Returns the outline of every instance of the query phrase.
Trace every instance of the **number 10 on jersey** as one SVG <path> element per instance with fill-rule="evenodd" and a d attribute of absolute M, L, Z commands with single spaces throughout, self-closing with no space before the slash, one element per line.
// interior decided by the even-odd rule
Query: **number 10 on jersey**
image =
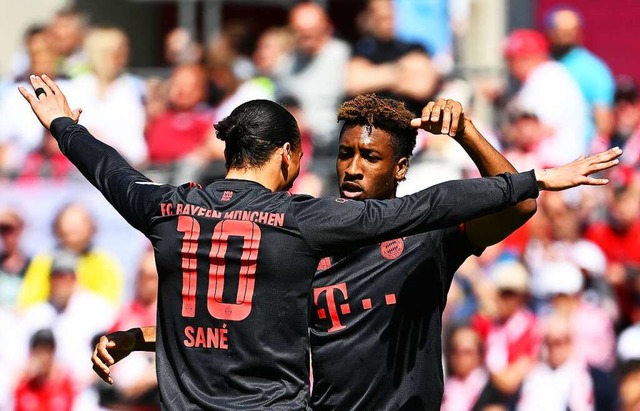
<path fill-rule="evenodd" d="M 256 263 L 261 237 L 261 231 L 258 225 L 251 221 L 239 220 L 221 220 L 215 225 L 211 238 L 212 244 L 209 256 L 207 307 L 210 314 L 215 318 L 220 320 L 239 321 L 243 320 L 251 313 L 255 281 Z M 184 233 L 181 250 L 183 283 L 182 290 L 182 317 L 194 317 L 196 305 L 197 273 L 197 260 L 198 240 L 200 236 L 200 225 L 195 218 L 182 214 L 178 219 L 177 231 Z M 228 242 L 230 236 L 242 237 L 243 241 L 242 253 L 240 259 L 239 283 L 235 303 L 223 303 L 223 295 Z"/>

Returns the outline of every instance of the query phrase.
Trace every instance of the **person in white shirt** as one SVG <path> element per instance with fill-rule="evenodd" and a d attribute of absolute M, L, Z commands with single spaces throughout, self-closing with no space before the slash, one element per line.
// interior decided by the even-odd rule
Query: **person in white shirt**
<path fill-rule="evenodd" d="M 572 359 L 572 336 L 569 324 L 564 318 L 557 316 L 550 316 L 544 324 L 544 343 L 543 358 L 525 378 L 517 407 L 518 411 L 540 410 L 553 411 L 564 411 L 568 409 L 575 411 L 588 411 L 594 409 L 594 401 L 593 384 L 585 364 Z"/>
<path fill-rule="evenodd" d="M 122 30 L 114 27 L 92 29 L 85 41 L 85 48 L 91 71 L 74 79 L 67 95 L 69 101 L 73 106 L 82 108 L 82 122 L 95 137 L 113 147 L 135 166 L 143 163 L 147 157 L 147 146 L 144 138 L 145 110 L 143 102 L 144 88 L 142 81 L 124 70 L 128 62 L 129 50 L 128 38 Z"/>
<path fill-rule="evenodd" d="M 545 128 L 545 137 L 540 142 L 537 150 L 540 156 L 545 162 L 544 166 L 554 166 L 575 160 L 581 155 L 587 153 L 587 125 L 589 117 L 587 104 L 577 84 L 568 71 L 560 63 L 550 60 L 549 47 L 544 36 L 536 31 L 527 29 L 520 29 L 510 33 L 505 45 L 504 53 L 510 73 L 522 84 L 514 99 L 513 103 L 519 111 L 534 114 Z"/>

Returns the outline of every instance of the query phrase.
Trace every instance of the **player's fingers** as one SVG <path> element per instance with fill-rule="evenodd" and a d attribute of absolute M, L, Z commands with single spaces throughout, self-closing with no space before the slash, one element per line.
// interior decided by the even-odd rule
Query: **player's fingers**
<path fill-rule="evenodd" d="M 620 160 L 616 158 L 612 160 L 599 163 L 593 164 L 589 167 L 589 174 L 590 174 L 602 171 L 613 167 L 619 164 Z"/>
<path fill-rule="evenodd" d="M 57 95 L 62 95 L 62 94 L 59 88 L 56 83 L 45 74 L 44 73 L 41 77 L 42 81 L 47 85 L 52 93 L 52 94 Z"/>
<path fill-rule="evenodd" d="M 39 76 L 35 75 L 31 75 L 30 77 L 30 81 L 34 90 L 38 90 L 36 89 L 41 88 L 45 91 L 44 96 L 49 96 L 53 94 L 50 88 L 49 87 Z M 39 96 L 37 96 L 38 100 L 42 98 L 42 94 Z"/>
<path fill-rule="evenodd" d="M 113 381 L 109 374 L 104 372 L 101 367 L 98 366 L 94 364 L 93 367 L 94 372 L 104 381 L 110 384 L 113 384 Z"/>
<path fill-rule="evenodd" d="M 623 151 L 619 147 L 615 147 L 599 153 L 591 157 L 594 161 L 599 162 L 609 161 L 609 160 L 617 158 L 622 155 Z"/>
<path fill-rule="evenodd" d="M 443 108 L 443 113 L 441 131 L 442 134 L 448 134 L 451 125 L 453 106 L 453 101 L 451 100 L 446 100 L 446 102 Z"/>
<path fill-rule="evenodd" d="M 19 91 L 31 106 L 34 106 L 38 101 L 35 97 L 35 96 L 29 93 L 26 88 L 25 88 L 21 86 L 18 87 Z"/>
<path fill-rule="evenodd" d="M 91 360 L 93 364 L 93 369 L 99 376 L 104 377 L 108 376 L 110 374 L 110 370 L 98 353 L 98 347 L 96 344 Z"/>
<path fill-rule="evenodd" d="M 462 106 L 458 103 L 453 106 L 453 107 L 451 115 L 451 122 L 449 135 L 452 137 L 456 136 L 457 133 L 459 129 L 459 124 L 462 114 Z"/>
<path fill-rule="evenodd" d="M 597 164 L 599 163 L 608 161 L 619 156 L 618 152 L 614 149 L 610 149 L 593 155 L 588 157 L 587 161 L 589 165 Z"/>
<path fill-rule="evenodd" d="M 438 99 L 433 106 L 431 110 L 431 119 L 430 117 L 431 122 L 438 122 L 440 118 L 440 114 L 446 102 L 444 99 Z"/>
<path fill-rule="evenodd" d="M 421 114 L 422 116 L 422 122 L 426 122 L 430 121 L 431 114 L 434 104 L 435 106 L 435 101 L 431 101 L 427 103 L 427 104 L 423 109 Z"/>
<path fill-rule="evenodd" d="M 605 185 L 609 183 L 609 180 L 607 179 L 600 179 L 588 177 L 587 178 L 583 183 L 585 185 Z"/>
<path fill-rule="evenodd" d="M 109 368 L 103 361 L 98 354 L 97 349 L 95 349 L 93 354 L 91 358 L 94 368 L 98 373 L 109 374 Z"/>
<path fill-rule="evenodd" d="M 410 123 L 411 127 L 417 128 L 421 127 L 422 122 L 422 118 L 413 118 Z"/>
<path fill-rule="evenodd" d="M 96 347 L 97 353 L 97 354 L 107 365 L 111 365 L 115 363 L 115 362 L 113 358 L 108 351 L 107 346 L 107 342 L 108 341 L 103 341 L 103 338 L 106 340 L 106 337 L 105 337 L 101 337 L 100 341 Z M 111 347 L 115 346 L 115 342 L 113 346 Z"/>

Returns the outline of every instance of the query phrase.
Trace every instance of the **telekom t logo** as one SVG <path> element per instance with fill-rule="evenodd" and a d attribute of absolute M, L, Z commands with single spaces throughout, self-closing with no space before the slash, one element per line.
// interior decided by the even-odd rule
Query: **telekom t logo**
<path fill-rule="evenodd" d="M 334 290 L 340 292 L 345 300 L 348 298 L 346 283 L 340 283 L 338 284 L 324 287 L 314 288 L 314 303 L 317 307 L 319 298 L 324 292 L 328 312 L 333 326 L 327 332 L 332 332 L 347 328 L 340 323 L 340 319 L 338 313 L 338 306 L 336 305 L 335 292 Z M 340 310 L 342 314 L 350 314 L 350 308 L 348 303 L 340 304 Z M 318 308 L 318 317 L 322 319 L 326 318 L 326 312 L 324 308 Z"/>

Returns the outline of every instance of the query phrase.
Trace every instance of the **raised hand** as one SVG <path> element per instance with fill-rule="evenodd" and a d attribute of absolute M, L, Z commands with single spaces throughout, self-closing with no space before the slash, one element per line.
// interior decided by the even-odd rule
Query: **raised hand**
<path fill-rule="evenodd" d="M 465 119 L 463 107 L 459 102 L 449 99 L 437 99 L 439 100 L 430 102 L 422 109 L 422 118 L 416 118 L 411 121 L 411 126 L 417 128 L 421 128 L 433 134 L 441 134 L 448 135 L 452 137 L 458 137 L 462 136 L 465 126 Z"/>
<path fill-rule="evenodd" d="M 553 168 L 539 170 L 535 170 L 536 178 L 538 182 L 539 190 L 558 191 L 582 185 L 604 185 L 608 183 L 608 179 L 599 179 L 590 177 L 590 175 L 616 166 L 619 162 L 618 157 L 623 153 L 620 148 L 616 147 L 588 157 L 583 155 L 571 163 L 561 166 Z"/>
<path fill-rule="evenodd" d="M 53 120 L 60 117 L 70 117 L 77 123 L 82 110 L 76 109 L 72 111 L 67 102 L 66 98 L 55 82 L 45 75 L 40 76 L 30 75 L 30 81 L 36 95 L 32 95 L 25 87 L 19 87 L 20 92 L 30 105 L 38 119 L 45 128 L 49 130 Z"/>

